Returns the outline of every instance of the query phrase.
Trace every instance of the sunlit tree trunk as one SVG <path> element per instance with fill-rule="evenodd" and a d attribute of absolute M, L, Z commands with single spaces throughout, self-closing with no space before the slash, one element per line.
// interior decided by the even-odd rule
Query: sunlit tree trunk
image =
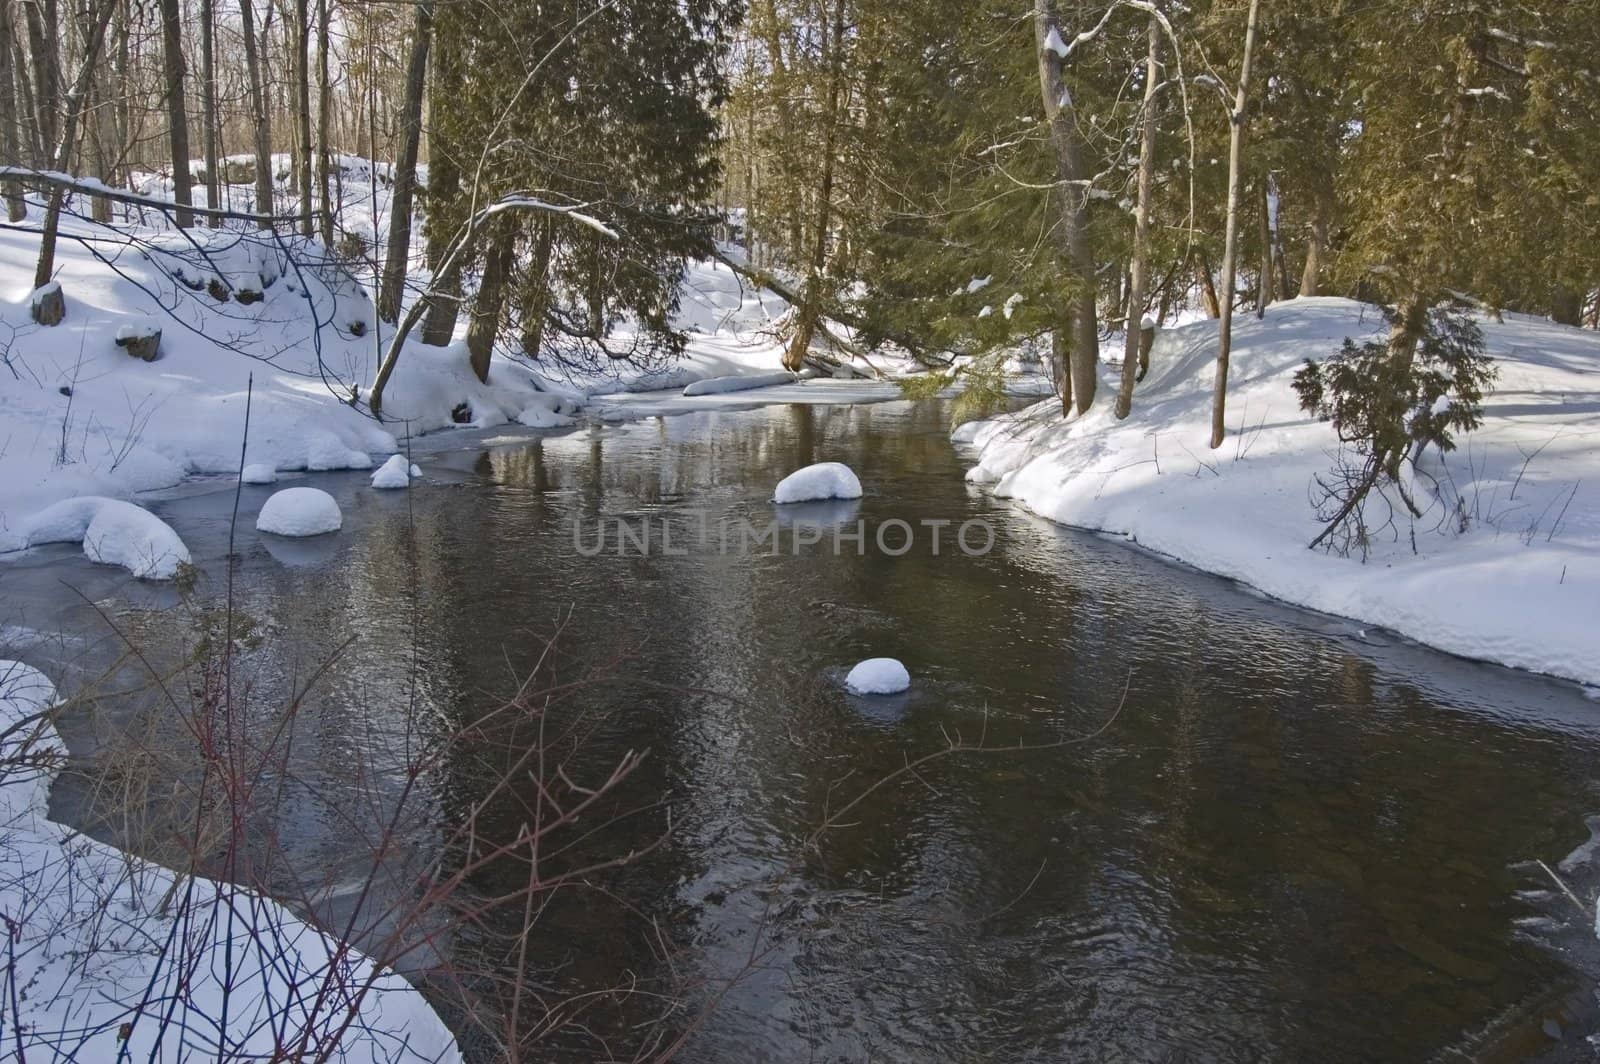
<path fill-rule="evenodd" d="M 266 102 L 259 40 L 257 36 L 252 0 L 240 0 L 241 24 L 247 70 L 250 117 L 254 127 L 256 212 L 263 215 L 273 214 L 273 176 L 272 171 L 270 117 Z M 271 222 L 263 220 L 257 224 L 262 228 L 271 228 Z"/>
<path fill-rule="evenodd" d="M 1224 439 L 1226 394 L 1236 276 L 1242 146 L 1249 79 L 1260 0 L 1252 0 L 1248 10 L 1246 34 L 1239 82 L 1233 109 L 1230 115 L 1231 130 L 1230 137 L 1229 176 L 1219 340 L 1213 399 L 1211 448 L 1218 448 Z"/>
<path fill-rule="evenodd" d="M 487 382 L 493 348 L 504 307 L 506 281 L 510 269 L 513 249 L 514 227 L 508 219 L 500 219 L 492 227 L 484 268 L 470 318 L 466 340 L 471 368 L 479 381 Z"/>
<path fill-rule="evenodd" d="M 1161 63 L 1161 26 L 1153 16 L 1149 21 L 1145 88 L 1142 115 L 1142 133 L 1138 177 L 1138 189 L 1126 324 L 1126 341 L 1119 388 L 1114 409 L 1115 416 L 1121 420 L 1129 415 L 1134 387 L 1148 356 L 1147 351 L 1142 351 L 1142 321 L 1148 286 L 1148 235 L 1153 192 L 1157 126 L 1155 102 Z"/>
<path fill-rule="evenodd" d="M 1088 192 L 1074 105 L 1063 79 L 1063 59 L 1056 49 L 1062 39 L 1054 0 L 1034 0 L 1035 39 L 1042 100 L 1049 126 L 1058 186 L 1061 220 L 1055 229 L 1058 234 L 1058 253 L 1064 268 L 1076 280 L 1065 313 L 1065 375 L 1071 390 L 1063 389 L 1063 414 L 1087 412 L 1095 397 L 1098 342 L 1094 260 L 1088 232 Z"/>
<path fill-rule="evenodd" d="M 207 206 L 214 210 L 221 207 L 222 175 L 220 171 L 220 125 L 218 108 L 215 45 L 215 0 L 200 0 L 199 12 L 201 40 L 201 89 L 206 197 Z M 220 226 L 221 218 L 212 215 L 207 222 L 213 228 Z"/>

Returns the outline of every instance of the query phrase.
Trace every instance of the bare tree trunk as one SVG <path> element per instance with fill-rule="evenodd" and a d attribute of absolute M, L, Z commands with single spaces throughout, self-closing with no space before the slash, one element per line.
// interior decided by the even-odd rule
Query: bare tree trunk
<path fill-rule="evenodd" d="M 1208 317 L 1214 320 L 1220 317 L 1220 304 L 1209 263 L 1203 251 L 1196 247 L 1193 253 L 1193 262 L 1196 279 L 1201 288 L 1202 298 Z"/>
<path fill-rule="evenodd" d="M 316 143 L 316 160 L 319 203 L 320 207 L 319 220 L 321 238 L 325 246 L 331 250 L 334 242 L 335 205 L 330 198 L 331 191 L 330 170 L 332 163 L 330 137 L 332 94 L 329 64 L 331 7 L 333 0 L 317 0 L 317 20 L 318 108 Z"/>
<path fill-rule="evenodd" d="M 192 183 L 189 166 L 189 143 L 185 91 L 186 63 L 182 48 L 182 14 L 179 0 L 159 0 L 163 39 L 163 68 L 166 110 L 169 134 L 174 200 L 178 207 L 175 213 L 176 224 L 182 229 L 194 225 L 194 214 L 186 208 L 192 204 Z"/>
<path fill-rule="evenodd" d="M 436 271 L 434 286 L 443 297 L 429 300 L 420 341 L 433 346 L 447 346 L 452 340 L 460 309 L 460 275 L 458 267 L 448 265 L 452 236 L 449 230 L 447 206 L 459 202 L 461 178 L 454 144 L 445 136 L 440 102 L 459 89 L 459 66 L 449 35 L 445 33 L 431 48 L 433 71 L 428 99 L 429 117 L 429 183 L 426 195 L 428 210 L 425 228 L 427 262 L 430 269 Z"/>
<path fill-rule="evenodd" d="M 1550 301 L 1551 305 L 1551 317 L 1554 322 L 1567 325 L 1578 326 L 1582 325 L 1583 307 L 1583 293 L 1575 289 L 1561 285 L 1552 286 Z"/>
<path fill-rule="evenodd" d="M 1230 355 L 1233 306 L 1235 296 L 1242 145 L 1250 70 L 1259 10 L 1259 0 L 1251 0 L 1247 17 L 1247 25 L 1240 79 L 1231 115 L 1229 178 L 1219 343 L 1213 399 L 1211 448 L 1219 448 L 1225 436 L 1225 412 L 1228 364 Z"/>
<path fill-rule="evenodd" d="M 13 69 L 12 32 L 12 0 L 0 0 L 0 152 L 8 164 L 16 164 L 22 160 L 18 122 L 20 114 L 17 108 Z M 17 222 L 25 218 L 25 201 L 21 185 L 14 181 L 6 181 L 2 187 L 9 221 Z"/>
<path fill-rule="evenodd" d="M 524 354 L 528 359 L 536 359 L 540 353 L 545 325 L 545 314 L 549 300 L 548 270 L 553 256 L 555 222 L 542 220 L 536 223 L 537 231 L 532 255 L 524 271 L 522 307 L 521 338 Z"/>
<path fill-rule="evenodd" d="M 1320 294 L 1320 286 L 1323 256 L 1326 250 L 1333 206 L 1331 193 L 1326 190 L 1319 190 L 1317 194 L 1311 234 L 1308 239 L 1306 259 L 1299 294 L 1303 296 L 1316 296 Z"/>
<path fill-rule="evenodd" d="M 221 207 L 221 179 L 219 153 L 220 133 L 217 94 L 215 43 L 215 19 L 214 0 L 200 0 L 201 60 L 201 95 L 202 99 L 205 178 L 207 207 L 214 210 Z M 213 228 L 220 227 L 221 219 L 214 215 L 208 218 L 208 225 Z"/>
<path fill-rule="evenodd" d="M 37 167 L 47 166 L 49 157 L 39 126 L 39 109 L 36 103 L 32 82 L 28 74 L 29 67 L 20 39 L 10 39 L 2 43 L 11 50 L 12 62 L 19 107 L 18 120 L 26 136 L 26 147 L 30 164 Z"/>
<path fill-rule="evenodd" d="M 79 69 L 67 97 L 60 139 L 55 150 L 54 169 L 68 171 L 75 144 L 78 126 L 98 60 L 106 28 L 118 0 L 100 0 L 100 6 L 92 13 L 83 44 L 84 52 Z M 35 289 L 48 284 L 54 272 L 54 257 L 59 225 L 59 219 L 65 196 L 65 190 L 57 186 L 50 194 L 41 233 L 40 253 L 36 265 L 34 284 Z"/>
<path fill-rule="evenodd" d="M 260 43 L 256 33 L 253 0 L 239 0 L 242 32 L 246 60 L 251 123 L 254 127 L 256 212 L 261 215 L 273 214 L 273 177 L 272 170 L 270 116 L 266 105 L 261 56 L 259 52 Z M 257 224 L 264 229 L 271 229 L 271 222 L 264 220 Z"/>
<path fill-rule="evenodd" d="M 1125 331 L 1126 339 L 1120 384 L 1114 407 L 1115 416 L 1120 420 L 1129 416 L 1134 386 L 1147 363 L 1148 353 L 1141 344 L 1144 333 L 1142 322 L 1147 296 L 1148 278 L 1148 236 L 1153 190 L 1157 126 L 1155 110 L 1155 99 L 1161 65 L 1162 31 L 1158 20 L 1152 16 L 1149 20 L 1146 77 L 1142 114 L 1142 136 L 1139 163 L 1135 229 L 1130 271 L 1131 278 Z"/>
<path fill-rule="evenodd" d="M 294 76 L 296 148 L 300 161 L 295 173 L 301 218 L 298 226 L 301 235 L 309 237 L 313 231 L 313 175 L 310 65 L 311 61 L 311 32 L 309 0 L 296 0 L 294 9 L 295 17 Z"/>
<path fill-rule="evenodd" d="M 494 226 L 478 291 L 474 302 L 466 339 L 471 368 L 480 381 L 487 383 L 493 346 L 504 306 L 506 281 L 511 265 L 513 247 L 514 227 L 508 219 L 499 219 Z"/>
<path fill-rule="evenodd" d="M 1257 188 L 1258 238 L 1260 245 L 1260 258 L 1255 312 L 1258 319 L 1262 318 L 1268 305 L 1274 301 L 1274 281 L 1272 236 L 1267 178 L 1263 175 Z"/>
<path fill-rule="evenodd" d="M 783 359 L 783 367 L 798 372 L 807 356 L 821 313 L 823 279 L 831 221 L 835 164 L 846 41 L 844 34 L 844 0 L 836 0 L 832 26 L 826 121 L 822 154 L 822 174 L 817 192 L 816 219 L 803 303 L 799 309 L 795 330 Z"/>
<path fill-rule="evenodd" d="M 1076 278 L 1075 290 L 1068 303 L 1067 375 L 1071 383 L 1071 395 L 1063 394 L 1063 414 L 1087 412 L 1095 397 L 1098 341 L 1094 260 L 1088 232 L 1088 191 L 1073 101 L 1063 82 L 1063 56 L 1055 50 L 1062 40 L 1055 0 L 1034 0 L 1035 34 L 1042 101 L 1051 132 L 1061 206 L 1061 222 L 1057 227 L 1059 256 L 1066 271 Z"/>
<path fill-rule="evenodd" d="M 60 69 L 61 58 L 56 45 L 54 29 L 56 14 L 55 4 L 51 2 L 42 5 L 36 1 L 22 3 L 29 41 L 33 86 L 41 165 L 52 166 L 57 162 L 59 105 L 58 88 L 61 82 Z"/>
<path fill-rule="evenodd" d="M 432 25 L 433 6 L 431 0 L 422 0 L 416 5 L 412 44 L 408 63 L 404 99 L 401 117 L 401 141 L 399 154 L 395 165 L 389 229 L 378 301 L 378 315 L 383 321 L 394 322 L 398 320 L 407 270 L 411 238 L 411 225 L 421 127 L 421 119 Z"/>

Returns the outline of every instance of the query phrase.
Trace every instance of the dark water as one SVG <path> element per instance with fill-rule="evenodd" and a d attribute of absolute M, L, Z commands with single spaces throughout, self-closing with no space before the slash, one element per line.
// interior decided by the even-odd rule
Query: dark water
<path fill-rule="evenodd" d="M 568 858 L 605 858 L 666 840 L 639 860 L 551 900 L 524 958 L 538 985 L 557 996 L 630 984 L 681 1003 L 675 1012 L 644 993 L 604 998 L 545 1045 L 550 1059 L 595 1060 L 684 1035 L 684 1060 L 1393 1060 L 1511 1058 L 1553 1047 L 1539 1028 L 1552 1003 L 1586 991 L 1583 918 L 1551 901 L 1530 859 L 1554 862 L 1585 838 L 1584 817 L 1600 808 L 1600 707 L 1572 686 L 1441 656 L 1341 621 L 1289 609 L 1097 537 L 1056 529 L 966 486 L 939 402 L 681 415 L 614 429 L 437 454 L 411 496 L 367 491 L 364 476 L 318 477 L 345 505 L 346 531 L 308 555 L 240 533 L 239 610 L 254 624 L 249 663 L 263 691 L 286 692 L 355 635 L 308 698 L 317 723 L 298 738 L 283 846 L 303 868 L 322 869 L 338 915 L 361 879 L 351 821 L 380 814 L 397 789 L 393 778 L 350 780 L 352 763 L 402 764 L 420 719 L 458 723 L 513 693 L 560 628 L 552 683 L 602 670 L 551 711 L 586 735 L 567 768 L 591 784 L 628 749 L 649 751 L 610 807 Z M 769 521 L 771 486 L 793 467 L 821 459 L 849 462 L 869 490 L 848 521 L 989 520 L 997 541 L 983 557 L 931 546 L 925 531 L 902 558 L 815 545 L 752 556 L 688 533 L 701 519 Z M 26 651 L 54 667 L 106 653 L 98 619 L 61 579 L 149 638 L 172 627 L 172 596 L 83 564 L 62 548 L 0 569 L 10 622 L 69 634 Z M 503 742 L 492 753 L 463 748 L 426 781 L 426 802 L 404 827 L 408 856 L 427 858 L 507 762 Z M 174 500 L 158 508 L 207 564 L 196 599 L 215 604 L 222 579 L 229 495 Z M 1097 731 L 1097 738 L 1035 751 L 954 754 L 886 784 L 808 847 L 829 809 L 955 736 L 992 745 L 1052 745 Z M 675 555 L 606 552 L 585 558 L 599 518 L 673 523 Z M 905 698 L 857 700 L 840 687 L 843 668 L 880 654 L 902 658 L 915 680 Z M 509 964 L 496 937 L 508 915 L 440 937 L 440 954 Z M 537 800 L 531 788 L 492 797 L 489 830 L 511 838 Z M 58 787 L 58 816 L 85 818 L 86 788 Z M 508 872 L 484 872 L 463 893 L 487 897 L 516 883 Z M 97 724 L 66 722 L 75 754 L 93 749 Z M 324 800 L 345 786 L 362 814 Z M 245 493 L 246 530 L 266 491 Z"/>

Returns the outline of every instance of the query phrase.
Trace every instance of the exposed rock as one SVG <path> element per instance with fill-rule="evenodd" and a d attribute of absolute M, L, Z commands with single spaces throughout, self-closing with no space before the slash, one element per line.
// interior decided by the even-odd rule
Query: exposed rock
<path fill-rule="evenodd" d="M 58 282 L 51 281 L 33 292 L 31 300 L 31 316 L 36 323 L 46 326 L 55 326 L 64 319 L 66 307 L 63 292 Z"/>
<path fill-rule="evenodd" d="M 123 348 L 131 356 L 150 363 L 159 357 L 162 330 L 152 325 L 136 325 L 129 324 L 119 327 L 115 340 L 116 345 Z"/>
<path fill-rule="evenodd" d="M 232 296 L 240 305 L 248 305 L 261 302 L 264 297 L 262 290 L 246 287 L 238 287 Z"/>

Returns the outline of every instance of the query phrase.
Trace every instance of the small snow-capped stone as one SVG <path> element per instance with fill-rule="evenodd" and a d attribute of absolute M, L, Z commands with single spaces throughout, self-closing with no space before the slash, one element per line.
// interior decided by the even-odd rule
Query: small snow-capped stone
<path fill-rule="evenodd" d="M 319 489 L 304 487 L 294 487 L 281 490 L 272 495 L 263 506 L 256 521 L 257 531 L 291 537 L 313 536 L 338 531 L 342 526 L 342 515 L 336 502 L 331 495 Z"/>
<path fill-rule="evenodd" d="M 242 483 L 252 485 L 264 485 L 274 483 L 277 479 L 275 467 L 271 464 L 265 463 L 253 463 L 245 466 L 241 472 L 240 479 Z"/>
<path fill-rule="evenodd" d="M 856 474 L 846 465 L 836 462 L 823 462 L 804 467 L 784 478 L 776 487 L 772 501 L 779 504 L 828 499 L 853 499 L 862 497 L 862 486 Z"/>
<path fill-rule="evenodd" d="M 408 463 L 403 455 L 394 454 L 381 467 L 372 474 L 371 481 L 372 488 L 388 490 L 407 488 L 410 478 L 420 475 L 420 469 Z"/>
<path fill-rule="evenodd" d="M 911 686 L 909 674 L 902 662 L 892 658 L 873 658 L 862 661 L 852 668 L 845 681 L 847 689 L 854 695 L 883 695 L 903 693 Z"/>

